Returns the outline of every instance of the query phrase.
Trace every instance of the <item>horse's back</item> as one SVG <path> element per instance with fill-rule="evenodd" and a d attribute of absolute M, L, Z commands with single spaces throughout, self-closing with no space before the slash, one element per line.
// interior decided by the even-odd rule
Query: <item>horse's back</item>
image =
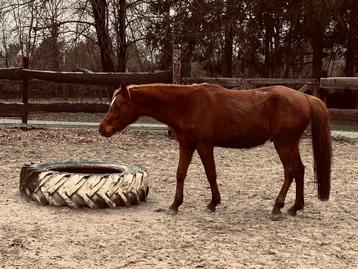
<path fill-rule="evenodd" d="M 186 88 L 184 93 L 186 102 L 185 107 L 182 129 L 185 133 L 189 134 L 192 140 L 210 143 L 216 146 L 239 148 L 247 148 L 257 146 L 277 136 L 296 134 L 301 135 L 308 124 L 310 119 L 310 107 L 307 99 L 304 94 L 292 89 L 282 86 L 267 87 L 248 90 L 229 90 L 217 85 L 208 84 L 196 84 Z"/>
<path fill-rule="evenodd" d="M 216 145 L 228 147 L 253 147 L 261 144 L 268 140 L 280 136 L 287 136 L 287 138 L 295 136 L 300 137 L 310 121 L 310 114 L 311 114 L 309 102 L 304 94 L 293 89 L 283 86 L 275 86 L 271 87 L 266 87 L 249 90 L 243 90 L 239 91 L 227 90 L 220 87 L 212 87 L 209 94 L 209 98 L 212 102 L 206 104 L 205 110 L 212 110 L 205 119 L 208 125 L 212 124 L 210 129 L 214 130 Z"/>

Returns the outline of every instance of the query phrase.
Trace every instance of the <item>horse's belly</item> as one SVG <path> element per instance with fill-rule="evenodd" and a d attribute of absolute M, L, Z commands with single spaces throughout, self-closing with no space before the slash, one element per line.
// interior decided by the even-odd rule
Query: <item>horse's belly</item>
<path fill-rule="evenodd" d="M 269 138 L 268 134 L 265 132 L 255 132 L 257 133 L 253 133 L 244 135 L 243 134 L 239 135 L 222 135 L 216 139 L 216 146 L 222 147 L 233 148 L 249 148 L 257 146 L 262 144 L 266 142 Z"/>
<path fill-rule="evenodd" d="M 258 146 L 263 144 L 268 140 L 266 139 L 261 139 L 263 140 L 249 141 L 226 141 L 218 143 L 217 144 L 216 146 L 220 147 L 229 148 L 250 148 Z"/>

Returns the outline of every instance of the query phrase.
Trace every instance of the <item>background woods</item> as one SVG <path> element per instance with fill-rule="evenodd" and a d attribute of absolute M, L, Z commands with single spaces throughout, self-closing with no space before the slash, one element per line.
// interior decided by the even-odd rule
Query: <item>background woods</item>
<path fill-rule="evenodd" d="M 357 74 L 358 64 L 358 1 L 354 0 L 249 0 L 186 0 L 182 1 L 164 0 L 158 1 L 136 0 L 11 0 L 0 2 L 0 66 L 7 67 L 21 64 L 22 56 L 29 56 L 31 69 L 62 70 L 73 71 L 80 67 L 95 71 L 143 71 L 166 70 L 171 68 L 173 46 L 181 46 L 182 76 L 267 77 L 311 77 L 315 78 L 334 75 L 353 76 Z"/>

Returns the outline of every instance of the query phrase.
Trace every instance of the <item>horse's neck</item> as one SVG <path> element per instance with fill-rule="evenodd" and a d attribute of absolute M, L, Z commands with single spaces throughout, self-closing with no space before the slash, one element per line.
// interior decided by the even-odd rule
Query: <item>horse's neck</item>
<path fill-rule="evenodd" d="M 133 101 L 138 107 L 141 116 L 149 116 L 154 118 L 161 122 L 165 123 L 172 127 L 177 119 L 177 118 L 172 115 L 177 115 L 178 100 L 175 95 L 177 91 L 174 88 L 171 92 L 159 87 L 150 88 L 140 87 L 142 88 L 133 89 L 132 93 L 133 97 Z"/>

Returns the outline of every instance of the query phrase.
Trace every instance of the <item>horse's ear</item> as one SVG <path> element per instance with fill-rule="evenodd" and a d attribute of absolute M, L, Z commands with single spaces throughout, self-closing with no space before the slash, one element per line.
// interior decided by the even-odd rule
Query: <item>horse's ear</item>
<path fill-rule="evenodd" d="M 130 99 L 130 95 L 129 91 L 124 83 L 122 83 L 121 86 L 120 92 L 125 98 Z"/>

